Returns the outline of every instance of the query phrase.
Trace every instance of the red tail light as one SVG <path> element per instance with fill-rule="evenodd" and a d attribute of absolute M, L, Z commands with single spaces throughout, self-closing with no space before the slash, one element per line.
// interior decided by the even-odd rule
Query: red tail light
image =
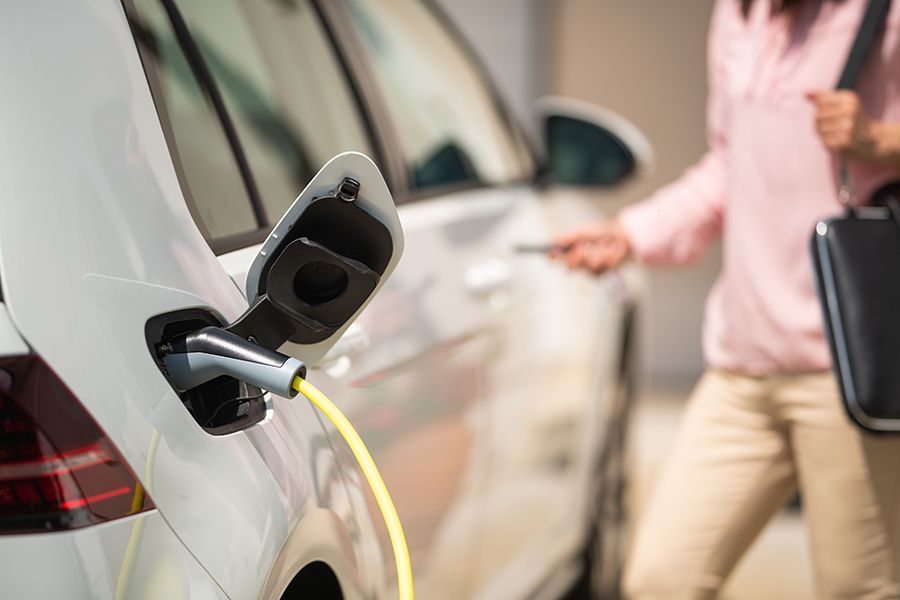
<path fill-rule="evenodd" d="M 112 444 L 80 403 L 45 363 L 37 356 L 0 357 L 0 534 L 71 529 L 100 523 L 153 508 L 152 502 Z"/>

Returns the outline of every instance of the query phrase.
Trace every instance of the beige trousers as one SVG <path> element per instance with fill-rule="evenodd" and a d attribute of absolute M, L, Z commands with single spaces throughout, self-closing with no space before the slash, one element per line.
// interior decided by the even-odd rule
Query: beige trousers
<path fill-rule="evenodd" d="M 800 486 L 814 562 L 818 598 L 875 599 L 900 598 L 900 533 L 897 526 L 900 507 L 900 437 L 874 437 L 851 425 L 842 408 L 832 374 L 778 376 L 757 378 L 712 371 L 705 375 L 692 395 L 674 448 L 646 510 L 641 516 L 623 582 L 625 597 L 631 600 L 715 598 L 734 566 L 766 524 Z"/>

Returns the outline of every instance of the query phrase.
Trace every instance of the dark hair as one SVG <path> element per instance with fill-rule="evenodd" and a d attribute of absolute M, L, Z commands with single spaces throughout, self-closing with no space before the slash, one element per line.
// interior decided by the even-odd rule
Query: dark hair
<path fill-rule="evenodd" d="M 802 5 L 811 1 L 823 1 L 821 0 L 781 0 L 781 3 L 772 2 L 772 6 L 773 14 L 788 12 Z M 740 0 L 742 8 L 743 15 L 747 17 L 754 2 L 754 0 Z"/>

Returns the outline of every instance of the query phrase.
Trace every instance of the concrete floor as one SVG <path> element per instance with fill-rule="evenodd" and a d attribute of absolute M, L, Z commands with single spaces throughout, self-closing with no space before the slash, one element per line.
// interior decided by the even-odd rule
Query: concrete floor
<path fill-rule="evenodd" d="M 812 566 L 801 515 L 798 511 L 786 511 L 771 523 L 744 558 L 730 579 L 722 595 L 723 600 L 805 600 L 814 598 L 812 578 Z M 636 406 L 631 442 L 630 513 L 637 516 L 672 442 L 689 388 L 666 390 L 646 390 Z"/>

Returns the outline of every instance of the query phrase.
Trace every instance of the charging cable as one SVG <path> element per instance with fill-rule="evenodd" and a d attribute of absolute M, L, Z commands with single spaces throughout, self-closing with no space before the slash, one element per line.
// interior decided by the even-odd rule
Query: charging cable
<path fill-rule="evenodd" d="M 388 490 L 368 450 L 359 435 L 345 415 L 319 390 L 306 380 L 298 376 L 293 380 L 293 389 L 303 395 L 325 415 L 335 426 L 349 446 L 361 469 L 375 497 L 388 531 L 395 559 L 398 581 L 400 600 L 412 600 L 414 596 L 412 570 L 407 544 L 402 525 Z"/>
<path fill-rule="evenodd" d="M 410 558 L 403 528 L 388 490 L 368 450 L 358 433 L 343 413 L 320 391 L 306 380 L 306 367 L 301 361 L 263 347 L 217 327 L 210 326 L 181 336 L 159 347 L 158 352 L 169 380 L 179 392 L 192 389 L 220 376 L 228 376 L 287 397 L 293 397 L 298 393 L 304 396 L 332 422 L 349 446 L 363 473 L 374 495 L 388 531 L 396 564 L 400 600 L 414 600 L 414 589 Z"/>

